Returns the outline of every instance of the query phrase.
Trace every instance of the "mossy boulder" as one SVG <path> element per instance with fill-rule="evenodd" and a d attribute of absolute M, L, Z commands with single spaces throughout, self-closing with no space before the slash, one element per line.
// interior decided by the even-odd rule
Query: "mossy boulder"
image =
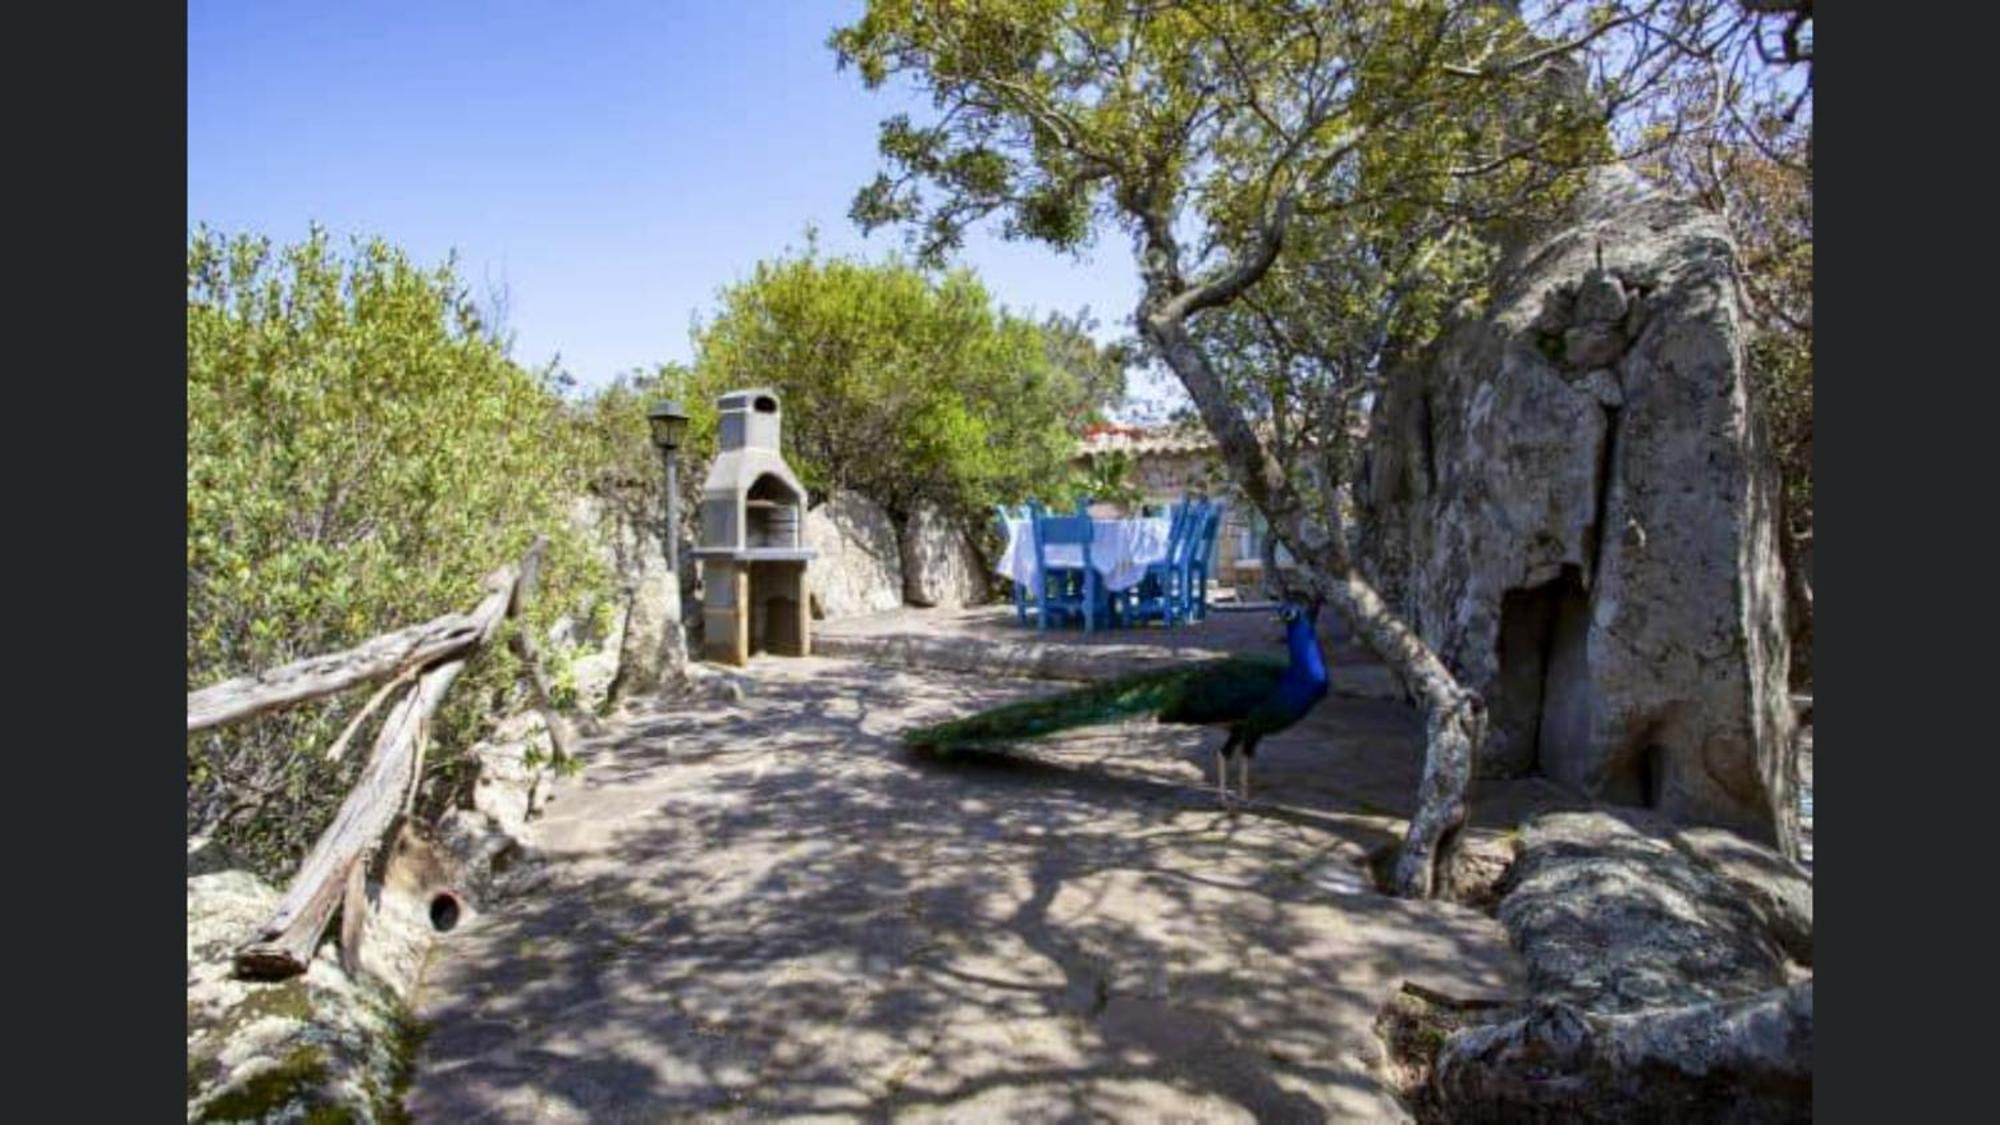
<path fill-rule="evenodd" d="M 414 1029 L 396 998 L 372 977 L 355 980 L 342 971 L 332 945 L 325 946 L 304 976 L 277 982 L 243 981 L 232 976 L 231 955 L 277 905 L 280 893 L 245 871 L 222 871 L 188 879 L 188 1119 L 192 1122 L 392 1121 L 401 1119 L 400 1092 L 414 1040 Z"/>

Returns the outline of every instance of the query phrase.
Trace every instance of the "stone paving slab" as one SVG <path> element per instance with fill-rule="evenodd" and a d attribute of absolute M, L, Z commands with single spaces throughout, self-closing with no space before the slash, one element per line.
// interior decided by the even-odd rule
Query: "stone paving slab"
<path fill-rule="evenodd" d="M 1272 610 L 1220 606 L 1202 621 L 1170 627 L 1157 624 L 1085 633 L 1079 628 L 1041 630 L 1020 624 L 1011 605 L 940 609 L 905 608 L 877 614 L 815 622 L 814 649 L 817 654 L 926 669 L 1025 678 L 1079 680 L 1108 678 L 1214 656 L 1256 651 L 1284 654 L 1283 631 Z M 1332 611 L 1322 611 L 1321 628 L 1334 693 L 1364 698 L 1401 699 L 1403 694 L 1390 671 L 1342 629 Z"/>
<path fill-rule="evenodd" d="M 935 761 L 906 752 L 895 737 L 905 727 L 1052 688 L 1046 685 L 828 659 L 757 658 L 748 670 L 751 693 L 738 703 L 685 703 L 632 713 L 588 750 L 585 773 L 561 785 L 539 830 L 550 861 L 544 886 L 464 924 L 441 943 L 418 1000 L 429 1029 L 407 1105 L 418 1121 L 953 1120 L 1323 1121 L 1408 1119 L 1382 1079 L 1374 1015 L 1405 978 L 1460 996 L 1519 995 L 1521 969 L 1496 922 L 1461 906 L 1396 900 L 1372 890 L 1365 858 L 1397 840 L 1417 776 L 1420 732 L 1405 706 L 1341 698 L 1259 747 L 1256 806 L 1226 813 L 1210 790 L 1212 736 L 1144 721 L 1082 731 L 1015 753 Z M 1475 805 L 1504 824 L 1551 793 L 1520 783 L 1482 789 Z"/>

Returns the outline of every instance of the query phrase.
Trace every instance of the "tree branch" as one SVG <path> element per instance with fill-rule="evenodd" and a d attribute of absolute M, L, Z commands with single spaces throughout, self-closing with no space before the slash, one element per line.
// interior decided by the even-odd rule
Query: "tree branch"
<path fill-rule="evenodd" d="M 1181 322 L 1204 309 L 1221 305 L 1233 300 L 1266 274 L 1282 249 L 1285 234 L 1295 206 L 1295 196 L 1288 190 L 1280 196 L 1272 217 L 1261 225 L 1255 249 L 1224 276 L 1182 292 L 1165 303 L 1156 315 Z"/>

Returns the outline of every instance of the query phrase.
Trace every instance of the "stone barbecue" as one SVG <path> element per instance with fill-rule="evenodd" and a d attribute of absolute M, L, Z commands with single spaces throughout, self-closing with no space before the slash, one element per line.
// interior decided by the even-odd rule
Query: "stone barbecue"
<path fill-rule="evenodd" d="M 807 563 L 817 553 L 801 545 L 805 503 L 804 490 L 780 453 L 780 406 L 776 394 L 767 387 L 727 392 L 719 398 L 718 454 L 704 484 L 698 542 L 693 552 L 703 571 L 704 658 L 736 665 L 746 664 L 753 651 L 804 657 L 810 653 L 810 618 L 806 579 Z"/>

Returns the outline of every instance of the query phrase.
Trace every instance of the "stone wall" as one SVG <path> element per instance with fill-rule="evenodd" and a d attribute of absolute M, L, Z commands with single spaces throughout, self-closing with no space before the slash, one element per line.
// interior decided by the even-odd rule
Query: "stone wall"
<path fill-rule="evenodd" d="M 814 618 L 840 618 L 897 609 L 904 603 L 905 585 L 901 548 L 895 526 L 886 512 L 867 498 L 851 493 L 839 493 L 808 511 L 804 529 L 805 544 L 819 553 L 808 565 L 808 582 Z"/>
<path fill-rule="evenodd" d="M 987 601 L 988 584 L 984 565 L 965 530 L 934 505 L 918 505 L 898 538 L 904 586 L 904 602 L 919 607 L 959 607 Z"/>
<path fill-rule="evenodd" d="M 681 574 L 669 570 L 659 522 L 638 517 L 623 504 L 587 495 L 573 501 L 571 519 L 588 533 L 597 545 L 600 561 L 612 572 L 616 590 L 610 629 L 596 636 L 576 622 L 559 623 L 549 642 L 581 650 L 571 667 L 581 709 L 594 712 L 603 703 L 654 693 L 679 681 L 687 663 L 687 640 L 684 632 L 686 571 L 690 564 L 682 544 Z"/>
<path fill-rule="evenodd" d="M 1653 192 L 1622 168 L 1598 173 L 1563 226 L 1520 249 L 1503 265 L 1490 310 L 1463 310 L 1428 361 L 1387 385 L 1371 425 L 1363 559 L 1429 644 L 1491 703 L 1493 723 L 1481 771 L 1509 776 L 1536 770 L 1594 797 L 1732 828 L 1795 853 L 1796 815 L 1792 792 L 1783 576 L 1776 547 L 1775 482 L 1748 391 L 1734 249 L 1719 217 Z"/>

